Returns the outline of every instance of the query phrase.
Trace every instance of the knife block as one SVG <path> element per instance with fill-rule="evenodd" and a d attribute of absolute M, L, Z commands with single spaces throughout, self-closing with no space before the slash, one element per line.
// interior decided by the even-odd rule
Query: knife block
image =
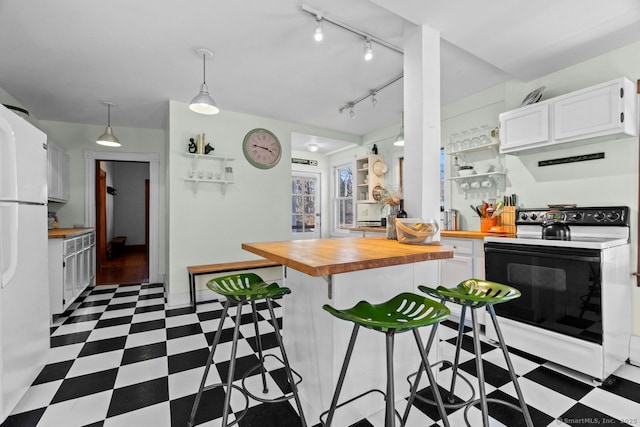
<path fill-rule="evenodd" d="M 515 223 L 516 217 L 516 206 L 505 206 L 500 216 L 500 222 L 506 233 L 511 234 L 516 234 L 516 227 Z"/>

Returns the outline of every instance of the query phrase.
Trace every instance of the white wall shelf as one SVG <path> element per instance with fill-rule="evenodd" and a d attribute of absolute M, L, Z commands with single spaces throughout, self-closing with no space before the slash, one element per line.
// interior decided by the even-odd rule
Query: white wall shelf
<path fill-rule="evenodd" d="M 197 194 L 200 183 L 208 183 L 221 184 L 221 190 L 223 197 L 226 193 L 227 185 L 236 182 L 233 178 L 233 172 L 228 164 L 236 159 L 235 158 L 223 156 L 218 156 L 190 153 L 185 153 L 185 156 L 192 159 L 191 169 L 187 171 L 187 176 L 184 182 L 190 182 L 193 186 L 193 194 Z M 211 161 L 215 163 L 208 169 L 200 165 L 200 160 Z"/>

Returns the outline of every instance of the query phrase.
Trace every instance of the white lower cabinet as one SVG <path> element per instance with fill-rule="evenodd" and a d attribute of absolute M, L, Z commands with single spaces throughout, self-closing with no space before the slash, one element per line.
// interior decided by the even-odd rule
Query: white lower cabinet
<path fill-rule="evenodd" d="M 484 241 L 481 239 L 459 238 L 441 238 L 442 245 L 454 247 L 454 254 L 453 258 L 443 260 L 441 264 L 441 272 L 440 285 L 449 288 L 454 287 L 464 280 L 471 278 L 484 279 L 485 275 L 484 268 Z M 459 317 L 461 312 L 461 306 L 450 303 L 446 304 L 454 316 Z M 485 310 L 480 310 L 477 313 L 479 322 L 484 325 L 485 319 Z M 466 318 L 470 321 L 470 313 L 468 313 Z"/>
<path fill-rule="evenodd" d="M 50 310 L 52 315 L 63 313 L 89 285 L 95 282 L 95 234 L 92 229 L 85 233 L 68 238 L 50 238 L 48 242 L 50 301 Z"/>

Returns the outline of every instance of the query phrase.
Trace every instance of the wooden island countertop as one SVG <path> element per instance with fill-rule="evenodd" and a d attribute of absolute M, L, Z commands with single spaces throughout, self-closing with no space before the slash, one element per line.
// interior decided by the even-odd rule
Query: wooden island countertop
<path fill-rule="evenodd" d="M 314 277 L 326 276 L 334 274 L 433 260 L 444 259 L 453 257 L 453 248 L 446 246 L 442 246 L 437 242 L 425 245 L 418 245 L 402 244 L 395 240 L 390 240 L 385 237 L 370 237 L 366 238 L 335 238 L 270 242 L 248 243 L 241 244 L 243 249 Z"/>

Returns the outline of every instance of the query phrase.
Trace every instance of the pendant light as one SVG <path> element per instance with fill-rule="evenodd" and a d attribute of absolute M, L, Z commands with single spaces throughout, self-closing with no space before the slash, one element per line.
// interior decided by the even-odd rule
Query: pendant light
<path fill-rule="evenodd" d="M 219 109 L 214 100 L 210 95 L 206 83 L 206 57 L 213 57 L 213 52 L 207 49 L 202 48 L 196 49 L 196 53 L 203 56 L 203 82 L 201 85 L 199 93 L 192 99 L 189 108 L 194 112 L 207 115 L 211 115 L 219 113 Z"/>
<path fill-rule="evenodd" d="M 393 144 L 395 146 L 404 146 L 404 113 L 402 113 L 402 118 L 401 129 Z"/>
<path fill-rule="evenodd" d="M 112 129 L 110 125 L 110 108 L 116 104 L 107 100 L 102 103 L 108 107 L 108 124 L 104 133 L 97 139 L 96 143 L 100 145 L 112 147 L 119 147 L 122 145 L 118 139 L 113 133 Z"/>

